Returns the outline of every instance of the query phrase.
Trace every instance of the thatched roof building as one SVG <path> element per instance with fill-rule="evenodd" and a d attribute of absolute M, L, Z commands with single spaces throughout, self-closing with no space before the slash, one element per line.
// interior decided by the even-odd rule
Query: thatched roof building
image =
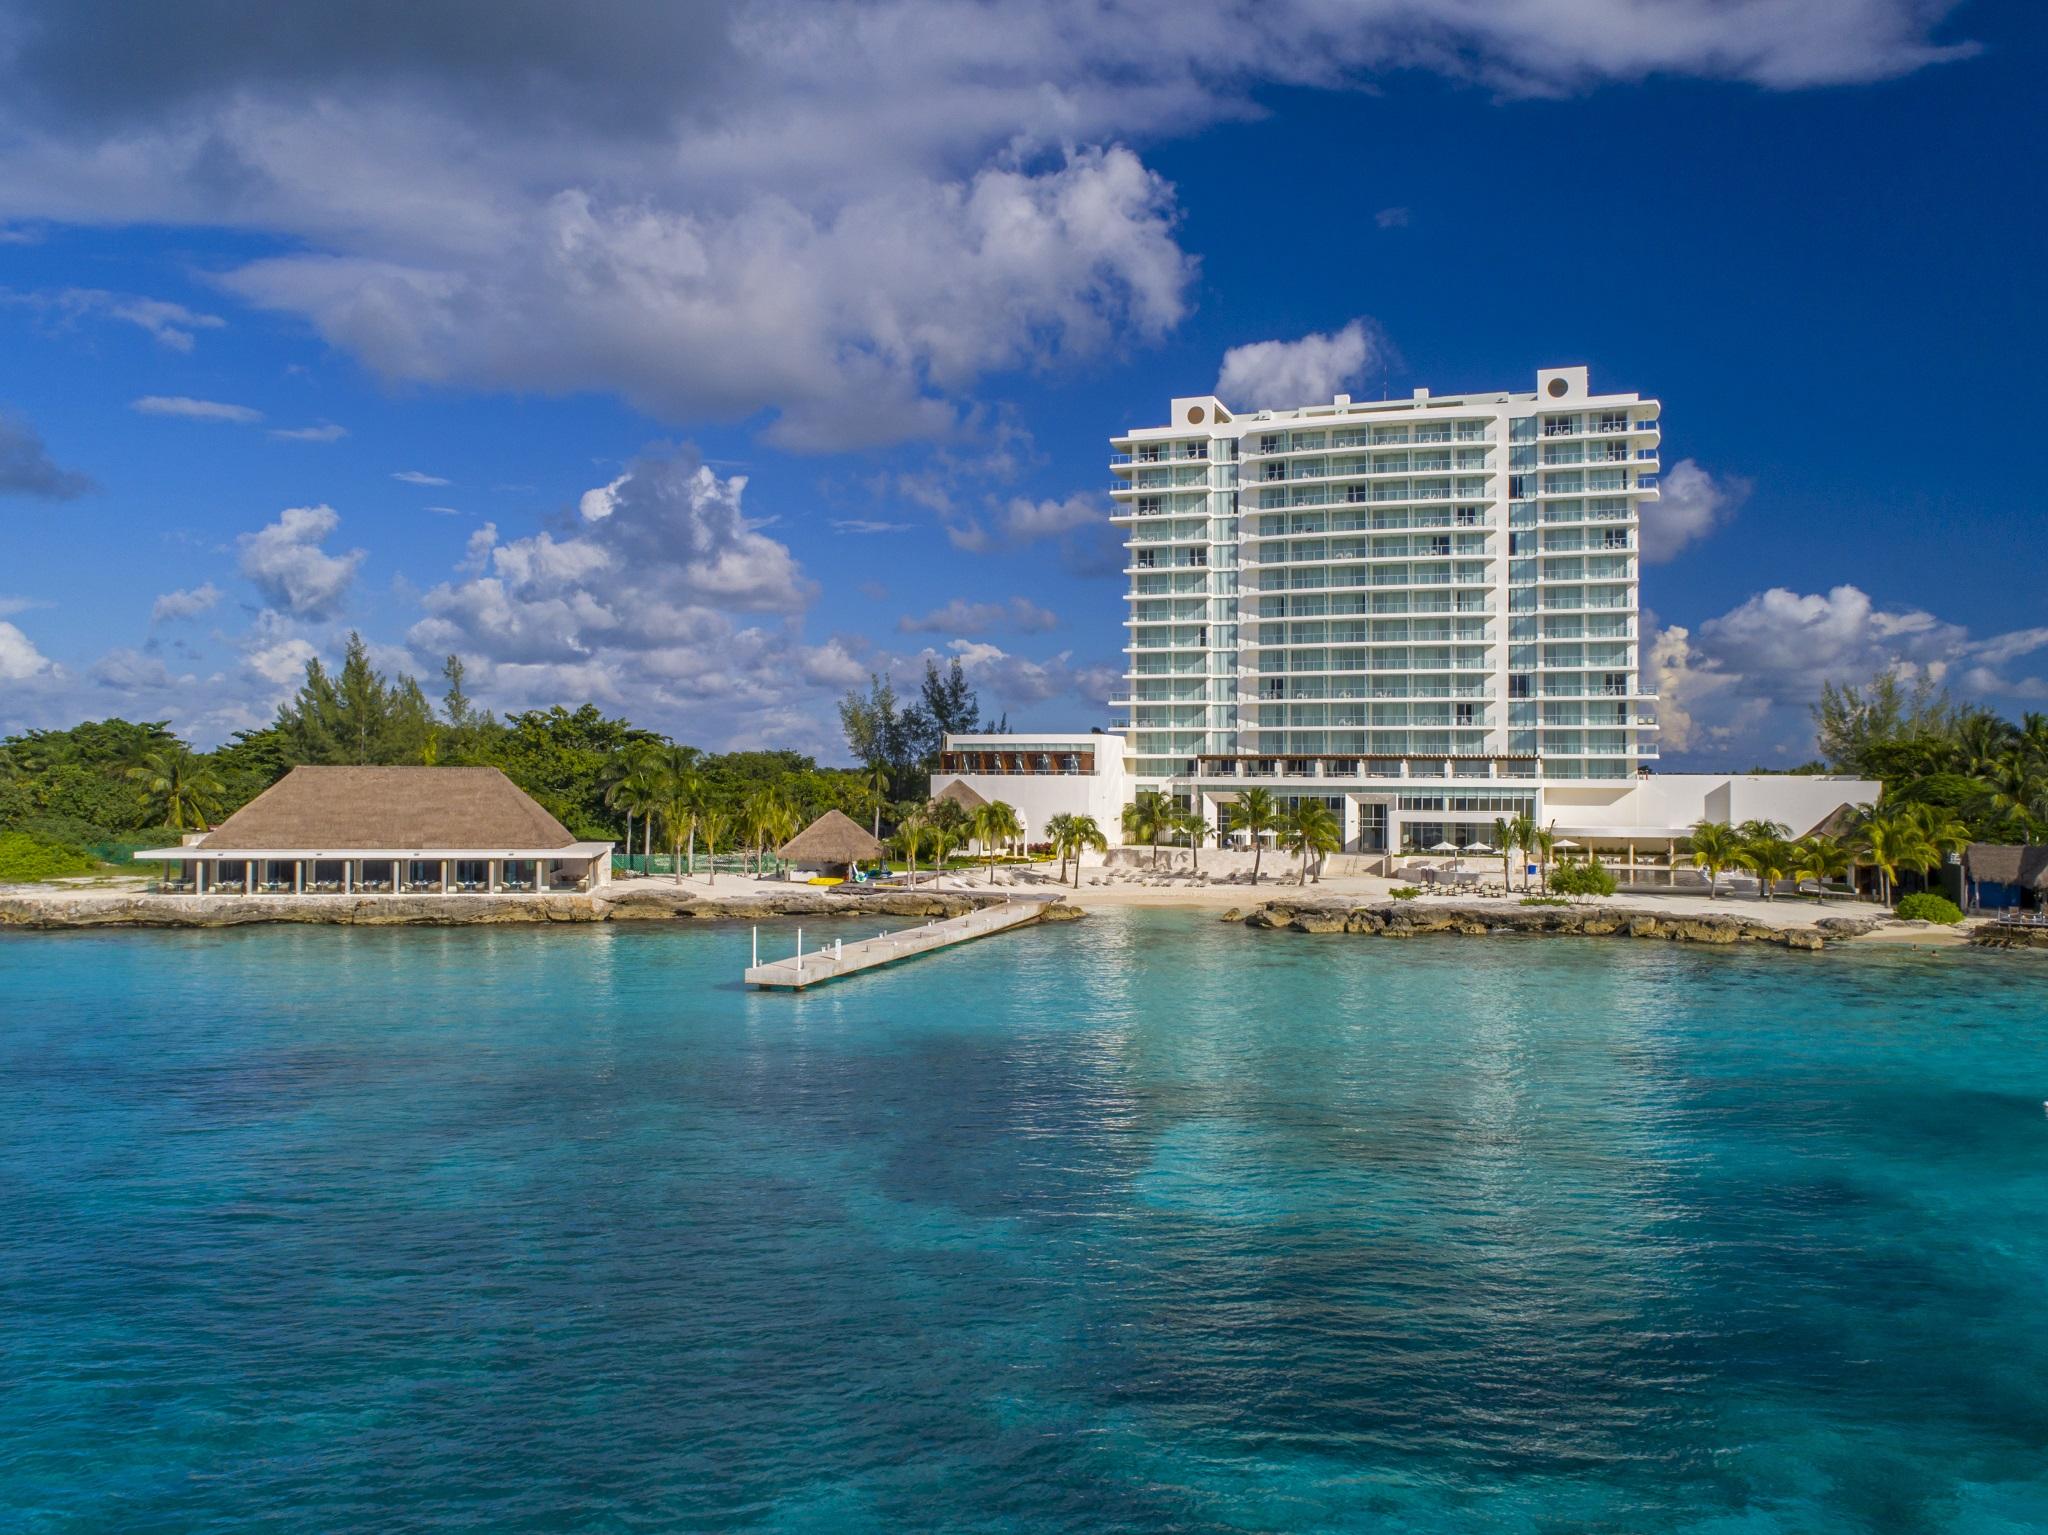
<path fill-rule="evenodd" d="M 780 858 L 799 865 L 847 865 L 882 858 L 884 849 L 869 831 L 835 809 L 827 811 L 777 851 Z"/>
<path fill-rule="evenodd" d="M 495 767 L 299 766 L 209 832 L 190 837 L 178 848 L 140 850 L 133 859 L 177 866 L 166 887 L 204 892 L 380 893 L 588 889 L 610 880 L 610 841 L 581 841 Z"/>
<path fill-rule="evenodd" d="M 578 840 L 554 817 L 494 767 L 299 766 L 224 821 L 198 845 L 213 850 L 247 852 L 324 851 L 332 849 L 399 850 L 449 849 L 535 852 L 570 848 Z"/>
<path fill-rule="evenodd" d="M 987 799 L 960 779 L 956 778 L 931 797 L 933 802 L 946 801 L 956 804 L 966 813 L 971 816 L 973 812 L 989 803 Z"/>
<path fill-rule="evenodd" d="M 1979 885 L 2012 886 L 2019 890 L 2040 894 L 2048 893 L 2048 845 L 2010 845 L 1974 843 L 1968 845 L 1963 857 L 1965 879 Z"/>

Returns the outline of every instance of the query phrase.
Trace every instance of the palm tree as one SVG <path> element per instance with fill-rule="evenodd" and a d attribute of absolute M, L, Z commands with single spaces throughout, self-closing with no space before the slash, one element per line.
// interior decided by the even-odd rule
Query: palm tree
<path fill-rule="evenodd" d="M 2004 816 L 2022 840 L 2031 842 L 2048 820 L 2048 772 L 2044 772 L 2044 763 L 2022 749 L 2015 749 L 1997 763 L 1985 777 L 1984 808 Z M 2029 720 L 2044 719 L 2042 715 L 2028 715 Z"/>
<path fill-rule="evenodd" d="M 1305 886 L 1312 854 L 1317 858 L 1339 849 L 1342 844 L 1341 824 L 1334 813 L 1318 799 L 1298 800 L 1281 825 L 1282 846 L 1300 856 L 1299 883 Z"/>
<path fill-rule="evenodd" d="M 1524 855 L 1523 860 L 1526 864 L 1528 854 L 1533 851 L 1534 839 L 1539 828 L 1532 814 L 1523 812 L 1508 820 L 1505 827 L 1505 835 L 1508 840 L 1503 846 L 1513 848 Z M 1528 875 L 1525 868 L 1523 883 L 1524 890 L 1528 888 Z"/>
<path fill-rule="evenodd" d="M 637 792 L 633 786 L 639 781 L 645 762 L 644 746 L 637 743 L 612 754 L 606 760 L 598 779 L 605 805 L 614 810 L 624 810 L 626 817 L 624 848 L 629 857 L 632 851 L 633 826 L 636 815 L 644 806 L 647 796 Z"/>
<path fill-rule="evenodd" d="M 1892 904 L 1892 890 L 1902 869 L 1927 869 L 1938 865 L 1941 854 L 1920 823 L 1910 812 L 1888 807 L 1873 812 L 1865 818 L 1860 828 L 1857 862 L 1861 866 L 1874 868 L 1880 876 L 1880 897 L 1885 905 Z"/>
<path fill-rule="evenodd" d="M 981 843 L 988 862 L 987 883 L 993 885 L 997 844 L 1007 842 L 1022 834 L 1022 826 L 1015 809 L 1003 800 L 989 801 L 975 810 L 973 817 L 974 834 Z"/>
<path fill-rule="evenodd" d="M 873 819 L 872 833 L 876 840 L 880 841 L 880 813 L 889 800 L 890 775 L 887 764 L 878 762 L 872 765 L 860 781 L 858 789 L 859 801 L 863 808 L 871 809 Z"/>
<path fill-rule="evenodd" d="M 1085 813 L 1071 817 L 1069 836 L 1074 852 L 1074 885 L 1078 890 L 1080 882 L 1080 855 L 1083 850 L 1093 850 L 1106 853 L 1108 848 L 1107 838 L 1094 817 Z"/>
<path fill-rule="evenodd" d="M 960 844 L 970 825 L 970 818 L 956 801 L 941 798 L 930 802 L 924 811 L 934 844 L 934 871 L 943 874 L 948 851 Z"/>
<path fill-rule="evenodd" d="M 680 884 L 683 877 L 682 852 L 687 838 L 693 850 L 695 829 L 700 808 L 697 797 L 686 784 L 674 781 L 665 781 L 651 813 L 661 821 L 669 844 L 675 883 Z"/>
<path fill-rule="evenodd" d="M 1502 818 L 1495 818 L 1492 828 L 1495 849 L 1503 864 L 1503 889 L 1509 886 L 1513 852 L 1519 844 L 1518 818 L 1514 821 Z"/>
<path fill-rule="evenodd" d="M 909 883 L 915 885 L 918 853 L 928 832 L 929 824 L 925 810 L 921 807 L 913 807 L 898 817 L 895 838 L 898 847 L 906 853 Z"/>
<path fill-rule="evenodd" d="M 1076 818 L 1072 813 L 1061 812 L 1049 818 L 1043 830 L 1060 860 L 1058 882 L 1065 885 L 1068 859 Z"/>
<path fill-rule="evenodd" d="M 1532 829 L 1523 845 L 1533 855 L 1539 871 L 1539 887 L 1547 887 L 1548 867 L 1555 851 L 1556 835 L 1554 827 L 1537 827 L 1532 824 Z"/>
<path fill-rule="evenodd" d="M 707 806 L 697 813 L 697 829 L 704 837 L 707 847 L 707 864 L 708 882 L 715 883 L 715 859 L 717 842 L 725 832 L 729 813 L 723 807 Z"/>
<path fill-rule="evenodd" d="M 127 777 L 140 783 L 146 806 L 160 808 L 164 822 L 183 832 L 190 821 L 195 829 L 205 829 L 218 806 L 219 798 L 226 790 L 207 760 L 181 743 L 171 743 L 145 751 L 126 770 Z"/>
<path fill-rule="evenodd" d="M 1797 860 L 1797 848 L 1782 836 L 1763 835 L 1745 839 L 1736 855 L 1736 862 L 1758 875 L 1761 897 L 1767 900 L 1774 899 L 1774 883 L 1785 877 Z"/>
<path fill-rule="evenodd" d="M 1262 848 L 1261 833 L 1273 830 L 1278 821 L 1278 807 L 1270 792 L 1262 788 L 1251 788 L 1240 795 L 1232 812 L 1232 829 L 1244 829 L 1249 835 L 1254 853 L 1253 884 L 1257 885 Z"/>
<path fill-rule="evenodd" d="M 1824 892 L 1819 889 L 1827 880 L 1845 877 L 1850 866 L 1850 853 L 1837 837 L 1816 833 L 1802 838 L 1794 845 L 1792 876 L 1799 881 L 1812 880 L 1817 884 L 1816 901 L 1824 898 Z"/>
<path fill-rule="evenodd" d="M 1152 867 L 1157 868 L 1159 837 L 1171 830 L 1175 813 L 1170 803 L 1156 790 L 1146 790 L 1138 793 L 1132 803 L 1122 808 L 1122 830 L 1126 842 L 1150 843 L 1152 851 Z"/>
<path fill-rule="evenodd" d="M 1688 839 L 1693 866 L 1708 871 L 1710 883 L 1710 898 L 1717 895 L 1718 874 L 1735 863 L 1742 849 L 1741 839 L 1727 823 L 1702 820 L 1691 828 Z"/>
<path fill-rule="evenodd" d="M 1214 829 L 1201 812 L 1198 806 L 1192 805 L 1187 809 L 1174 814 L 1174 829 L 1188 838 L 1191 851 L 1191 872 L 1199 874 L 1199 847 L 1214 834 Z"/>
<path fill-rule="evenodd" d="M 659 782 L 658 798 L 664 814 L 664 823 L 672 834 L 679 832 L 687 838 L 689 862 L 693 868 L 697 817 L 709 806 L 707 788 L 700 771 L 701 754 L 697 749 L 670 743 L 650 750 L 647 763 Z M 678 814 L 682 816 L 681 820 L 669 818 Z"/>

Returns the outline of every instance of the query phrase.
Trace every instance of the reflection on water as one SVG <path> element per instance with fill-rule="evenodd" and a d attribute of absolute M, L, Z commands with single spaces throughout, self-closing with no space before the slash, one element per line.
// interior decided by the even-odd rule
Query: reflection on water
<path fill-rule="evenodd" d="M 1309 938 L 1142 911 L 1009 936 L 795 998 L 744 993 L 747 929 L 612 925 L 556 930 L 278 930 L 0 938 L 0 1350 L 0 1503 L 23 1529 L 345 1528 L 449 1522 L 538 1531 L 650 1524 L 704 1529 L 2017 1531 L 2048 1521 L 2048 1346 L 2036 1314 L 2048 1253 L 2048 967 L 2024 956 L 1732 953 L 1613 941 Z"/>

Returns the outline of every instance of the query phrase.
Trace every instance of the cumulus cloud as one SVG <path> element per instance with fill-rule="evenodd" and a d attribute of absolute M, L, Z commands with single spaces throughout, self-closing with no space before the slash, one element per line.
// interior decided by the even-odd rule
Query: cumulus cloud
<path fill-rule="evenodd" d="M 1771 588 L 1696 626 L 1662 628 L 1645 648 L 1645 668 L 1660 695 L 1659 715 L 1666 747 L 1673 752 L 1728 754 L 1747 762 L 1804 758 L 1813 746 L 1808 711 L 1826 681 L 1857 683 L 1881 672 L 1936 682 L 1967 698 L 2007 707 L 2048 696 L 2048 680 L 2018 664 L 2048 649 L 2048 628 L 2030 628 L 1977 638 L 1963 625 L 1919 608 L 1885 608 L 1855 585 L 1843 584 L 1821 594 Z"/>
<path fill-rule="evenodd" d="M 144 414 L 211 422 L 239 424 L 252 424 L 263 420 L 262 412 L 246 406 L 181 396 L 144 396 L 131 402 L 131 408 Z"/>
<path fill-rule="evenodd" d="M 1746 0 L 1521 0 L 1424 8 L 1409 0 L 1228 0 L 1209 6 L 1082 0 L 888 0 L 835 8 L 756 0 L 693 7 L 634 0 L 512 10 L 483 0 L 383 9 L 372 27 L 347 8 L 263 6 L 244 0 L 176 10 L 87 0 L 19 15 L 19 0 L 0 0 L 0 206 L 20 220 L 228 227 L 276 239 L 285 251 L 227 273 L 231 292 L 297 317 L 389 379 L 547 391 L 610 390 L 669 420 L 763 415 L 786 446 L 826 448 L 944 434 L 988 373 L 1049 365 L 1169 330 L 1185 311 L 1194 262 L 1178 241 L 1174 192 L 1140 158 L 1143 147 L 1252 113 L 1268 88 L 1363 89 L 1393 70 L 1429 70 L 1505 95 L 1559 94 L 1656 74 L 1702 76 L 1784 89 L 1887 78 L 1966 54 L 1968 44 L 1938 41 L 1942 0 Z"/>
<path fill-rule="evenodd" d="M 48 671 L 51 665 L 21 629 L 10 622 L 0 620 L 0 681 L 19 682 L 34 678 Z"/>
<path fill-rule="evenodd" d="M 56 501 L 75 499 L 95 488 L 92 480 L 84 474 L 61 468 L 52 460 L 39 433 L 27 421 L 0 410 L 0 496 L 10 495 Z"/>
<path fill-rule="evenodd" d="M 1641 560 L 1647 564 L 1668 562 L 1690 544 L 1710 534 L 1726 522 L 1747 499 L 1753 488 L 1749 480 L 1727 475 L 1716 478 L 1689 457 L 1670 467 L 1661 477 L 1661 496 L 1643 508 L 1640 536 Z"/>
<path fill-rule="evenodd" d="M 152 607 L 152 622 L 159 622 L 193 617 L 214 607 L 223 593 L 209 581 L 195 588 L 171 591 L 157 597 Z"/>
<path fill-rule="evenodd" d="M 333 443 L 349 436 L 347 428 L 331 423 L 323 423 L 305 427 L 273 429 L 268 435 L 277 440 L 317 443 Z"/>
<path fill-rule="evenodd" d="M 906 615 L 899 619 L 897 627 L 901 633 L 937 633 L 972 636 L 1003 630 L 1025 633 L 1048 631 L 1058 627 L 1057 615 L 1018 595 L 1004 602 L 979 602 L 957 597 L 941 607 L 919 616 Z"/>
<path fill-rule="evenodd" d="M 1088 492 L 1076 492 L 1062 499 L 1034 501 L 1023 497 L 1012 498 L 1006 506 L 1002 520 L 1003 530 L 1014 540 L 1021 543 L 1044 537 L 1060 536 L 1091 524 L 1107 525 L 1109 510 L 1105 501 Z"/>
<path fill-rule="evenodd" d="M 1075 664 L 1072 651 L 1063 651 L 1045 660 L 1036 660 L 1012 653 L 986 641 L 959 639 L 948 647 L 976 688 L 987 688 L 1003 706 L 1029 707 L 1069 694 L 1086 706 L 1106 708 L 1108 699 L 1118 690 L 1122 679 L 1120 669 L 1106 664 Z"/>
<path fill-rule="evenodd" d="M 1313 333 L 1292 341 L 1270 340 L 1233 347 L 1227 351 L 1213 392 L 1221 399 L 1243 409 L 1293 406 L 1327 400 L 1359 376 L 1381 350 L 1377 333 L 1370 321 L 1356 318 L 1335 333 Z"/>
<path fill-rule="evenodd" d="M 331 617 L 340 609 L 359 568 L 367 556 L 363 549 L 333 555 L 321 546 L 340 524 L 339 515 L 327 505 L 284 509 L 276 522 L 240 538 L 240 569 L 272 605 L 297 618 L 316 619 Z"/>

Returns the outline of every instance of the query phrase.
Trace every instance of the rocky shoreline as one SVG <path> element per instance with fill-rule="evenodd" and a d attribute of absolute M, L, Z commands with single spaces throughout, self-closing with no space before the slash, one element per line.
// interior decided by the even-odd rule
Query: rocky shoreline
<path fill-rule="evenodd" d="M 1823 918 L 1809 927 L 1779 926 L 1746 917 L 1630 910 L 1590 904 L 1554 907 L 1511 907 L 1432 901 L 1347 902 L 1284 899 L 1224 913 L 1222 919 L 1255 928 L 1311 933 L 1343 933 L 1399 938 L 1444 934 L 1524 934 L 1630 938 L 1717 945 L 1753 943 L 1807 951 L 1822 950 L 1829 942 L 1860 937 L 1875 930 L 1885 919 L 1870 917 Z"/>
<path fill-rule="evenodd" d="M 1001 897 L 922 891 L 876 892 L 851 898 L 802 887 L 770 892 L 751 886 L 732 898 L 637 884 L 584 895 L 256 896 L 157 895 L 136 891 L 0 894 L 0 929 L 55 930 L 124 927 L 212 928 L 281 923 L 381 926 L 445 926 L 683 920 L 754 920 L 776 918 L 943 918 L 961 915 Z M 1050 901 L 1042 920 L 1064 920 L 1082 914 L 1075 908 Z"/>

